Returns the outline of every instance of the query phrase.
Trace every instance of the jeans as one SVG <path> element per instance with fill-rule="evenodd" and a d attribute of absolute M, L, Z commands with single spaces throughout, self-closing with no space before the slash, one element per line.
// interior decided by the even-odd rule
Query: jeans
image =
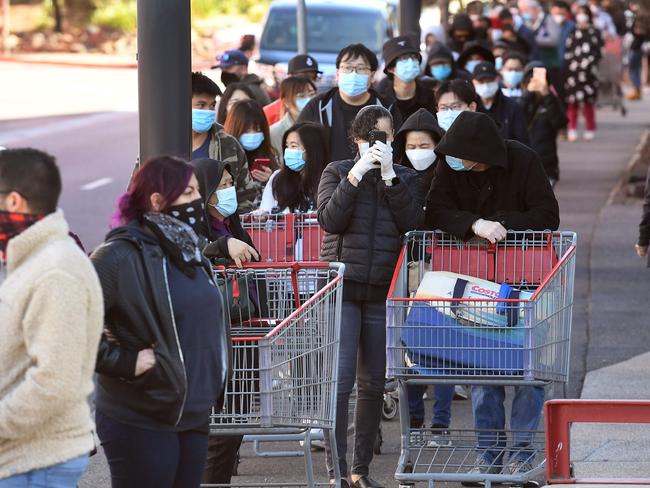
<path fill-rule="evenodd" d="M 88 456 L 84 455 L 65 462 L 44 468 L 31 471 L 0 480 L 0 488 L 75 488 L 78 482 L 84 473 L 88 465 Z"/>
<path fill-rule="evenodd" d="M 588 131 L 596 131 L 595 109 L 594 104 L 589 102 L 582 102 L 583 113 L 585 120 L 585 129 Z M 569 103 L 567 109 L 567 116 L 569 120 L 568 126 L 570 130 L 576 130 L 578 125 L 578 119 L 579 103 Z"/>
<path fill-rule="evenodd" d="M 434 386 L 433 413 L 432 426 L 449 427 L 451 418 L 451 408 L 455 390 L 454 385 L 445 385 L 439 384 Z M 408 391 L 409 411 L 412 425 L 420 420 L 424 422 L 425 416 L 423 396 L 426 389 L 426 385 L 414 384 L 408 384 Z"/>
<path fill-rule="evenodd" d="M 380 424 L 385 382 L 386 352 L 386 301 L 360 302 L 344 301 L 342 305 L 341 330 L 339 357 L 336 419 L 335 434 L 339 467 L 343 477 L 348 475 L 347 454 L 348 407 L 350 395 L 356 379 L 357 385 L 357 401 L 355 413 L 355 429 L 353 459 L 351 473 L 361 475 L 369 475 L 369 466 L 373 457 L 373 447 Z M 330 478 L 334 475 L 334 461 L 326 441 L 326 460 Z"/>
<path fill-rule="evenodd" d="M 96 414 L 97 431 L 109 465 L 112 488 L 141 488 L 150 487 L 173 488 L 199 488 L 206 459 L 208 439 L 207 433 L 192 431 L 180 432 L 145 429 L 121 423 L 105 415 L 98 410 Z"/>
<path fill-rule="evenodd" d="M 505 390 L 504 386 L 474 386 L 472 390 L 472 402 L 475 426 L 478 433 L 478 448 L 481 456 L 486 463 L 502 464 L 507 442 L 505 430 L 505 410 L 504 406 Z M 545 393 L 543 387 L 517 386 L 512 404 L 510 427 L 512 431 L 512 441 L 509 458 L 510 462 L 517 460 L 531 462 L 531 457 L 535 454 L 529 448 L 533 440 L 533 431 L 537 430 L 541 419 Z"/>
<path fill-rule="evenodd" d="M 641 73 L 643 56 L 643 52 L 640 48 L 639 50 L 631 50 L 629 60 L 629 76 L 631 81 L 633 85 L 636 90 L 641 90 L 642 83 L 641 82 Z"/>

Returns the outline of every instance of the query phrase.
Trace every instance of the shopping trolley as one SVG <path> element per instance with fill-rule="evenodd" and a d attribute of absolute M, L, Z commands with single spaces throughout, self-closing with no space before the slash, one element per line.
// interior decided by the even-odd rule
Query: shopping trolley
<path fill-rule="evenodd" d="M 501 431 L 493 432 L 480 431 L 481 445 L 492 444 L 488 450 L 501 449 L 490 473 L 471 473 L 480 454 L 477 445 L 479 432 L 471 429 L 450 430 L 447 446 L 435 441 L 435 431 L 410 428 L 407 394 L 407 384 L 449 384 L 515 386 L 544 386 L 553 382 L 564 383 L 568 380 L 576 241 L 576 234 L 568 232 L 509 232 L 505 240 L 494 245 L 480 238 L 464 242 L 439 231 L 417 232 L 407 234 L 387 299 L 387 360 L 388 376 L 398 381 L 401 434 L 401 453 L 395 477 L 405 487 L 425 480 L 431 488 L 435 481 L 492 484 L 497 482 L 524 484 L 543 472 L 544 435 L 540 432 Z M 460 278 L 447 296 L 415 296 L 419 285 L 429 271 L 452 272 L 501 284 L 500 293 L 480 288 L 473 290 L 486 298 L 462 298 L 466 284 Z M 527 473 L 502 474 L 508 450 L 504 443 L 506 437 L 526 440 L 525 453 L 533 469 Z"/>
<path fill-rule="evenodd" d="M 218 269 L 218 278 L 228 302 L 226 306 L 231 316 L 232 354 L 232 374 L 226 389 L 223 408 L 219 411 L 213 410 L 210 420 L 211 433 L 219 435 L 291 435 L 302 434 L 309 441 L 311 428 L 331 431 L 334 427 L 342 292 L 344 266 L 340 263 L 304 263 L 248 264 L 242 269 Z M 316 486 L 309 442 L 304 450 L 306 483 L 284 483 L 275 486 Z M 336 446 L 331 435 L 331 451 L 336 454 Z"/>
<path fill-rule="evenodd" d="M 253 213 L 240 216 L 243 228 L 248 232 L 256 249 L 260 252 L 262 261 L 269 262 L 318 261 L 320 253 L 324 232 L 320 227 L 315 213 L 283 213 L 258 215 Z"/>

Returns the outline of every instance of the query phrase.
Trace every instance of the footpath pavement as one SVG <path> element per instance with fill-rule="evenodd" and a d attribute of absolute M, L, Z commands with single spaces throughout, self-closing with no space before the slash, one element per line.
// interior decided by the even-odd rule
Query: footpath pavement
<path fill-rule="evenodd" d="M 630 104 L 627 118 L 606 108 L 598 112 L 599 128 L 596 141 L 560 144 L 561 179 L 556 188 L 561 210 L 561 229 L 577 231 L 578 240 L 573 327 L 571 379 L 565 394 L 572 398 L 627 398 L 650 399 L 650 379 L 647 373 L 650 362 L 650 330 L 647 319 L 649 271 L 633 250 L 641 210 L 640 203 L 628 205 L 608 204 L 610 193 L 621 177 L 643 133 L 650 125 L 650 101 Z M 572 434 L 577 473 L 582 476 L 650 476 L 650 431 L 635 427 L 588 425 L 574 427 Z M 250 444 L 244 444 L 238 478 L 233 481 L 251 486 L 262 486 L 271 481 L 298 481 L 304 479 L 304 461 L 300 458 L 263 458 L 255 455 Z M 371 475 L 387 487 L 398 486 L 393 477 L 399 454 L 399 421 L 395 419 L 383 423 L 384 441 L 381 454 L 376 456 L 371 467 Z M 102 453 L 92 459 L 90 469 L 80 484 L 80 488 L 103 488 L 111 485 Z M 452 428 L 472 428 L 470 401 L 454 401 Z M 325 479 L 324 456 L 318 451 L 314 456 L 315 469 L 321 480 Z M 286 446 L 270 443 L 265 449 L 298 449 L 296 442 Z M 427 401 L 427 412 L 431 412 L 431 404 Z"/>

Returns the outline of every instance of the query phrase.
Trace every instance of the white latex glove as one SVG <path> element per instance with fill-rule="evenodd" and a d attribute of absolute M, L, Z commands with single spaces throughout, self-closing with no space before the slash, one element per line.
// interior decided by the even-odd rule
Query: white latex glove
<path fill-rule="evenodd" d="M 369 151 L 380 164 L 381 168 L 381 176 L 384 181 L 389 181 L 397 177 L 393 167 L 393 151 L 391 146 L 380 141 L 377 141 Z"/>
<path fill-rule="evenodd" d="M 492 243 L 505 239 L 507 232 L 505 228 L 498 222 L 490 221 L 482 219 L 479 219 L 472 224 L 472 231 L 478 236 L 486 239 Z"/>
<path fill-rule="evenodd" d="M 373 169 L 377 168 L 377 162 L 370 150 L 365 153 L 360 158 L 349 172 L 359 183 L 365 174 L 369 171 Z"/>

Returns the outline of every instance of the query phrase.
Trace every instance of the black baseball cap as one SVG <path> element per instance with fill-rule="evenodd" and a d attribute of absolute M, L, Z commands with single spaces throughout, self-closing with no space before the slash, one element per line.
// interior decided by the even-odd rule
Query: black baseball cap
<path fill-rule="evenodd" d="M 316 71 L 319 75 L 323 72 L 318 70 L 318 63 L 315 58 L 307 54 L 300 54 L 295 56 L 289 61 L 288 66 L 288 75 L 294 75 L 311 71 Z"/>
<path fill-rule="evenodd" d="M 472 74 L 472 78 L 479 81 L 483 79 L 492 79 L 498 77 L 498 73 L 494 64 L 487 61 L 485 61 L 478 64 L 474 69 Z"/>
<path fill-rule="evenodd" d="M 213 66 L 212 65 L 212 69 L 219 68 L 226 68 L 234 66 L 247 66 L 249 62 L 248 57 L 240 50 L 229 50 L 224 52 L 221 56 L 217 56 L 218 64 Z"/>

